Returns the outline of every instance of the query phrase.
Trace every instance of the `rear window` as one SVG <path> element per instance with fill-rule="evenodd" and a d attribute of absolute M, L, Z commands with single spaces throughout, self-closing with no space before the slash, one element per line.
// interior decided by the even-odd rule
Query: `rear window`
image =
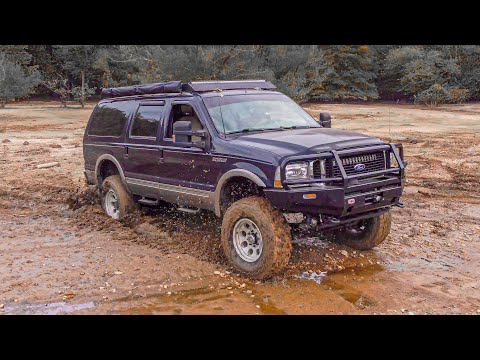
<path fill-rule="evenodd" d="M 140 105 L 140 106 L 135 117 L 131 131 L 131 136 L 140 137 L 156 137 L 157 133 L 158 125 L 162 114 L 163 106 L 144 105 Z"/>
<path fill-rule="evenodd" d="M 116 103 L 112 103 L 100 104 L 93 115 L 92 123 L 90 124 L 89 135 L 119 137 L 121 136 L 129 115 L 129 103 L 125 102 L 120 102 Z"/>

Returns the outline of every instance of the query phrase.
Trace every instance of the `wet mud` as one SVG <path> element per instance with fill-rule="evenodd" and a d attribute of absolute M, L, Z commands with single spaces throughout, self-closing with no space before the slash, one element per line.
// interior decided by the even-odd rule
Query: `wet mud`
<path fill-rule="evenodd" d="M 447 106 L 433 109 L 413 106 L 367 105 L 305 104 L 305 109 L 315 116 L 322 110 L 331 112 L 334 127 L 364 132 L 389 141 L 403 142 L 408 163 L 408 178 L 404 199 L 405 209 L 394 209 L 392 230 L 386 241 L 374 250 L 362 252 L 325 241 L 320 235 L 295 233 L 292 257 L 285 274 L 266 281 L 252 281 L 236 274 L 226 263 L 220 244 L 221 221 L 208 211 L 195 215 L 180 213 L 169 207 L 157 209 L 143 207 L 120 224 L 103 215 L 95 188 L 84 184 L 82 142 L 83 130 L 93 105 L 80 109 L 62 109 L 54 105 L 27 104 L 0 110 L 0 314 L 381 314 L 480 314 L 480 196 L 476 190 L 480 181 L 480 105 Z M 41 169 L 36 166 L 57 161 L 59 166 Z"/>

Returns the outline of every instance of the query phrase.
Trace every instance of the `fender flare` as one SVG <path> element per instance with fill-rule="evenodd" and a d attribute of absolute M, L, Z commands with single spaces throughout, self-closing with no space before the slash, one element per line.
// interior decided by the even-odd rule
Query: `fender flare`
<path fill-rule="evenodd" d="M 109 154 L 103 154 L 97 159 L 95 167 L 95 182 L 99 187 L 102 184 L 98 184 L 98 179 L 100 167 L 102 162 L 106 160 L 112 161 L 114 163 L 118 170 L 121 177 L 123 183 L 126 187 L 128 190 L 128 188 L 123 170 L 120 164 L 116 158 L 113 155 Z"/>
<path fill-rule="evenodd" d="M 261 187 L 267 187 L 263 180 L 257 175 L 251 171 L 243 169 L 232 169 L 223 174 L 220 178 L 217 184 L 216 189 L 214 193 L 214 200 L 215 212 L 216 216 L 221 217 L 221 207 L 220 200 L 221 192 L 225 183 L 232 177 L 243 177 L 252 181 L 257 185 Z"/>

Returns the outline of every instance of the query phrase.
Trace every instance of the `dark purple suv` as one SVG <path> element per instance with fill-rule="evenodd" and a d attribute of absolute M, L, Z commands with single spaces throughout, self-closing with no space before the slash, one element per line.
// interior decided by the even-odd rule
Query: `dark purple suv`
<path fill-rule="evenodd" d="M 282 271 L 289 261 L 291 250 L 291 225 L 329 234 L 332 239 L 357 249 L 370 249 L 383 241 L 389 233 L 391 221 L 390 207 L 403 206 L 400 200 L 405 180 L 402 145 L 383 142 L 375 137 L 330 128 L 330 114 L 322 113 L 318 122 L 292 100 L 275 89 L 269 81 L 207 81 L 187 83 L 171 82 L 119 88 L 102 89 L 103 98 L 92 113 L 85 132 L 84 143 L 85 171 L 88 183 L 97 185 L 102 190 L 102 204 L 106 213 L 119 221 L 139 203 L 152 206 L 165 202 L 175 204 L 179 211 L 196 212 L 200 209 L 210 210 L 222 219 L 222 244 L 227 258 L 238 271 L 253 278 L 267 278 Z"/>

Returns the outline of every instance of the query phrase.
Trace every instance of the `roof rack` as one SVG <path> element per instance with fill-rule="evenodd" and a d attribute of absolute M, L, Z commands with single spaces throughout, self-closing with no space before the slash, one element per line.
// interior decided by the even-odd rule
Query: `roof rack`
<path fill-rule="evenodd" d="M 271 82 L 264 80 L 235 80 L 233 81 L 194 81 L 184 85 L 183 89 L 187 91 L 198 92 L 202 92 L 222 90 L 251 89 L 262 89 L 266 90 L 277 89 Z"/>
<path fill-rule="evenodd" d="M 263 80 L 237 80 L 235 81 L 194 81 L 187 84 L 183 84 L 179 81 L 162 82 L 156 83 L 123 87 L 109 88 L 103 88 L 101 92 L 101 98 L 112 98 L 128 96 L 153 94 L 189 92 L 195 93 L 202 92 L 227 90 L 250 89 L 256 89 L 271 90 L 276 88 L 271 82 Z"/>

